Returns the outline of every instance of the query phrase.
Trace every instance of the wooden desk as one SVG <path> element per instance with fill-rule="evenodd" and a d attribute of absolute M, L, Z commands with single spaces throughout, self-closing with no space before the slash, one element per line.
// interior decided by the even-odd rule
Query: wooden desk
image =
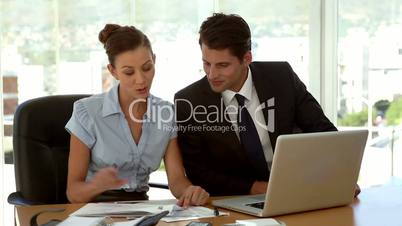
<path fill-rule="evenodd" d="M 307 212 L 295 214 L 279 216 L 274 218 L 285 222 L 287 226 L 374 226 L 385 225 L 402 226 L 402 221 L 400 217 L 402 213 L 402 185 L 386 185 L 388 186 L 375 187 L 361 190 L 362 192 L 353 204 L 347 206 Z M 65 219 L 71 213 L 79 208 L 84 204 L 62 204 L 58 205 L 49 205 L 25 207 L 16 207 L 16 221 L 17 225 L 25 226 L 29 226 L 29 220 L 34 214 L 42 210 L 58 208 L 66 208 L 65 212 L 57 213 L 45 213 L 39 216 L 38 221 L 41 225 L 51 219 Z M 253 218 L 252 216 L 224 210 L 230 212 L 230 216 L 201 219 L 201 221 L 211 222 L 217 226 L 226 223 L 233 223 L 237 219 L 246 219 Z M 164 222 L 160 222 L 157 226 L 185 226 L 188 222 L 177 222 L 168 224 Z"/>

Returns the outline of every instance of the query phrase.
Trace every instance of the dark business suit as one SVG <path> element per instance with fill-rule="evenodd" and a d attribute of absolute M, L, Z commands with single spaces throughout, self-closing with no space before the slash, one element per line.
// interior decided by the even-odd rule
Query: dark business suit
<path fill-rule="evenodd" d="M 229 117 L 223 112 L 224 104 L 221 100 L 221 94 L 212 91 L 206 77 L 199 80 L 175 94 L 176 111 L 179 129 L 178 134 L 178 139 L 182 154 L 186 173 L 193 184 L 201 186 L 212 195 L 225 195 L 248 194 L 253 183 L 256 179 L 254 169 L 235 132 L 231 130 L 222 132 L 218 128 L 231 129 L 232 123 L 228 121 Z M 324 114 L 319 104 L 306 89 L 305 85 L 301 82 L 288 63 L 284 62 L 252 62 L 250 66 L 254 85 L 261 104 L 272 98 L 276 99 L 273 107 L 262 109 L 266 123 L 268 121 L 268 111 L 274 109 L 274 131 L 269 133 L 271 143 L 274 150 L 277 137 L 282 134 L 289 134 L 293 132 L 294 128 L 298 128 L 305 132 L 334 131 L 335 127 Z M 202 112 L 193 117 L 189 117 L 196 106 L 204 106 L 207 110 L 204 115 L 202 108 L 198 107 L 196 112 Z M 209 112 L 210 123 L 206 122 Z"/>

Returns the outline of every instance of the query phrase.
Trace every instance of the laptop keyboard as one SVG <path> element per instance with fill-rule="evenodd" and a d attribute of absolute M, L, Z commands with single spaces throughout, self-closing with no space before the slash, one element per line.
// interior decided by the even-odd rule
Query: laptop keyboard
<path fill-rule="evenodd" d="M 255 207 L 253 208 L 263 209 L 264 207 L 264 202 L 256 202 L 258 203 L 254 203 L 246 204 L 246 206 Z"/>

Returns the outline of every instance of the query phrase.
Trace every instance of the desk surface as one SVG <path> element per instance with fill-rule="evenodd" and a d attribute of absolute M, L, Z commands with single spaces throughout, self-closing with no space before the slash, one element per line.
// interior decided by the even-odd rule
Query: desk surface
<path fill-rule="evenodd" d="M 364 189 L 355 202 L 348 206 L 307 212 L 273 217 L 284 222 L 289 226 L 320 226 L 324 225 L 329 226 L 359 226 L 400 225 L 402 226 L 402 222 L 400 218 L 402 211 L 402 186 L 398 185 L 389 185 L 385 186 Z M 71 213 L 79 208 L 84 204 L 60 204 L 56 205 L 48 205 L 25 207 L 16 207 L 16 221 L 17 225 L 25 226 L 29 226 L 29 221 L 32 216 L 42 210 L 60 208 L 65 208 L 65 212 L 55 213 L 44 213 L 39 216 L 38 221 L 41 225 L 51 219 L 65 219 Z M 225 223 L 233 223 L 237 219 L 246 219 L 253 218 L 252 216 L 225 210 L 223 211 L 230 212 L 230 216 L 201 219 L 200 221 L 204 221 L 211 222 L 215 225 L 221 225 Z M 185 226 L 189 221 L 180 222 L 170 223 L 160 222 L 158 226 Z"/>

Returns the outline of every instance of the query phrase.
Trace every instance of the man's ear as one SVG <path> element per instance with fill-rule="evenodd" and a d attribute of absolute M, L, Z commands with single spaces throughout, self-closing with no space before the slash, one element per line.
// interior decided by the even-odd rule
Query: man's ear
<path fill-rule="evenodd" d="M 243 58 L 243 62 L 248 66 L 252 61 L 252 55 L 251 51 L 247 51 L 244 56 Z"/>
<path fill-rule="evenodd" d="M 112 76 L 116 79 L 118 79 L 117 76 L 116 70 L 114 66 L 112 64 L 108 64 L 107 67 Z"/>

